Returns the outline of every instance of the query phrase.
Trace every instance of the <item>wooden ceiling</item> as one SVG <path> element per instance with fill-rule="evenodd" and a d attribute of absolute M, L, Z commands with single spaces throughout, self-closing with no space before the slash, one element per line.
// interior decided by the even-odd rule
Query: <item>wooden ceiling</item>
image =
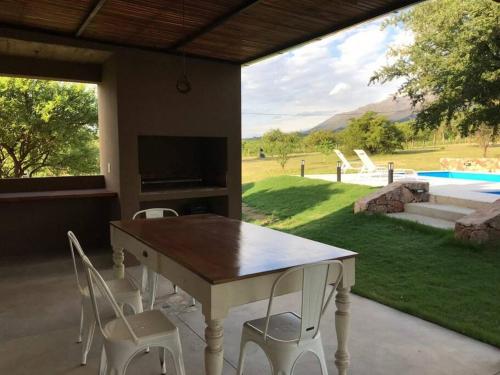
<path fill-rule="evenodd" d="M 191 55 L 243 64 L 322 36 L 419 1 L 415 0 L 248 0 L 184 0 L 184 13 L 182 0 L 0 0 L 0 26 L 41 31 L 82 39 L 163 51 L 174 53 L 184 52 Z"/>

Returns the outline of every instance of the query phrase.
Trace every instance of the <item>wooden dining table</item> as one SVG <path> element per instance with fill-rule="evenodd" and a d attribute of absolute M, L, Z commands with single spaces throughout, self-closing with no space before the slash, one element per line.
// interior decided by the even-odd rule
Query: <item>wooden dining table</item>
<path fill-rule="evenodd" d="M 335 259 L 343 262 L 344 273 L 336 293 L 335 327 L 337 335 L 337 349 L 334 357 L 339 375 L 346 375 L 349 364 L 349 355 L 347 346 L 349 329 L 350 289 L 355 283 L 355 252 L 346 250 L 275 230 L 212 214 L 199 214 L 186 216 L 152 219 L 111 221 L 110 225 L 115 277 L 124 278 L 124 250 L 135 256 L 140 262 L 180 287 L 201 303 L 206 325 L 205 371 L 207 375 L 221 375 L 223 364 L 223 323 L 231 308 L 269 298 L 272 285 L 278 276 L 291 267 L 327 260 Z M 289 278 L 275 294 L 282 295 L 301 290 L 301 280 L 298 276 Z M 328 282 L 333 283 L 336 277 L 333 268 Z"/>

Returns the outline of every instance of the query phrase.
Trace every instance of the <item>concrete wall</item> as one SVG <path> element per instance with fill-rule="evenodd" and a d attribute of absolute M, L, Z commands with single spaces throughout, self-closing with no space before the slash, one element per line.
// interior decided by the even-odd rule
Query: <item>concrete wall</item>
<path fill-rule="evenodd" d="M 0 180 L 0 256 L 26 256 L 32 254 L 69 254 L 66 232 L 70 230 L 74 231 L 86 249 L 109 248 L 109 221 L 117 218 L 112 214 L 112 209 L 116 204 L 116 198 L 112 196 L 99 196 L 98 192 L 91 194 L 97 189 L 103 189 L 105 180 L 100 176 L 80 176 L 78 177 L 65 177 L 8 179 Z M 76 191 L 75 196 L 57 194 L 63 191 Z M 42 194 L 52 191 L 56 194 Z M 91 192 L 85 195 L 85 191 Z"/>
<path fill-rule="evenodd" d="M 186 95 L 176 92 L 176 82 L 182 71 L 182 57 L 141 50 L 114 47 L 28 31 L 14 31 L 0 27 L 0 36 L 24 42 L 36 41 L 36 51 L 31 51 L 29 45 L 23 56 L 1 55 L 0 74 L 98 83 L 101 171 L 105 177 L 106 188 L 118 194 L 118 199 L 93 199 L 81 198 L 3 203 L 0 236 L 9 235 L 9 249 L 0 248 L 0 254 L 38 253 L 67 251 L 65 231 L 72 228 L 79 233 L 84 244 L 92 247 L 109 246 L 108 223 L 111 218 L 128 218 L 141 207 L 183 205 L 190 200 L 174 197 L 170 200 L 139 202 L 140 181 L 138 171 L 137 136 L 142 135 L 179 136 L 204 136 L 227 137 L 228 173 L 227 183 L 228 195 L 211 198 L 214 205 L 227 208 L 228 215 L 238 219 L 241 214 L 241 119 L 240 66 L 201 59 L 187 59 L 188 74 L 193 90 Z M 35 57 L 40 53 L 44 56 L 54 56 L 53 62 Z M 29 241 L 21 240 L 27 233 L 30 237 Z M 0 185 L 0 194 L 5 193 Z"/>
<path fill-rule="evenodd" d="M 139 207 L 140 178 L 138 172 L 137 136 L 142 135 L 175 136 L 215 136 L 228 138 L 228 182 L 229 216 L 240 218 L 241 208 L 241 129 L 240 66 L 196 59 L 187 59 L 188 75 L 192 85 L 192 91 L 187 94 L 177 93 L 176 82 L 182 70 L 182 57 L 125 49 L 116 52 L 112 58 L 104 65 L 102 82 L 99 86 L 99 108 L 101 135 L 101 165 L 108 187 L 119 193 L 122 217 L 130 217 Z M 108 174 L 108 162 L 111 166 Z"/>

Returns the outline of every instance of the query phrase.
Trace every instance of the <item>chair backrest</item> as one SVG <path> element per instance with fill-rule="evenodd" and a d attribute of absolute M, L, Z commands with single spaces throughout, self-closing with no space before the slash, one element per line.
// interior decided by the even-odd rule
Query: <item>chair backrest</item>
<path fill-rule="evenodd" d="M 179 215 L 175 210 L 168 208 L 149 208 L 151 209 L 146 209 L 138 211 L 134 214 L 132 218 L 133 220 L 140 217 L 144 217 L 146 219 L 158 218 L 162 218 L 170 215 L 179 216 Z"/>
<path fill-rule="evenodd" d="M 75 248 L 79 255 L 79 258 L 82 259 L 85 255 L 81 246 L 78 240 L 75 235 L 72 231 L 68 231 L 67 234 L 69 242 L 72 258 L 75 274 L 77 285 L 80 291 L 80 293 L 83 293 L 84 289 L 81 283 L 80 282 L 78 270 L 77 262 L 75 254 Z"/>
<path fill-rule="evenodd" d="M 342 166 L 341 169 L 344 170 L 354 169 L 350 163 L 341 151 L 337 149 L 333 150 L 342 162 Z"/>
<path fill-rule="evenodd" d="M 275 292 L 281 282 L 292 274 L 302 271 L 302 290 L 301 313 L 301 324 L 300 335 L 296 340 L 299 344 L 302 340 L 313 338 L 318 334 L 321 319 L 328 306 L 341 279 L 343 274 L 343 266 L 342 262 L 335 260 L 330 260 L 292 268 L 284 272 L 274 283 L 272 288 L 267 311 L 265 328 L 263 334 L 267 341 L 269 324 L 271 316 L 272 306 Z M 326 299 L 325 298 L 328 282 L 328 277 L 331 267 L 337 267 L 338 273 L 337 277 L 331 291 Z"/>
<path fill-rule="evenodd" d="M 93 309 L 96 320 L 103 336 L 107 339 L 109 339 L 103 325 L 98 304 L 97 296 L 102 296 L 101 300 L 107 300 L 111 306 L 117 318 L 123 322 L 132 340 L 137 344 L 139 340 L 131 326 L 106 283 L 105 281 L 99 273 L 94 267 L 88 258 L 84 255 L 82 258 L 84 265 Z"/>
<path fill-rule="evenodd" d="M 378 168 L 376 166 L 364 150 L 356 149 L 354 150 L 362 162 L 365 169 L 369 171 L 374 171 Z"/>

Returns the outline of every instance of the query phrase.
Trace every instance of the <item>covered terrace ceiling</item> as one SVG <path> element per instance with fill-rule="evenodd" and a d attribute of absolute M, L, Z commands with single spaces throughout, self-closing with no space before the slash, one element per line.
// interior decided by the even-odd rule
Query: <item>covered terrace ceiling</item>
<path fill-rule="evenodd" d="M 183 2 L 178 0 L 0 0 L 0 26 L 47 32 L 79 39 L 103 42 L 115 45 L 152 49 L 172 53 L 184 52 L 190 55 L 244 64 L 352 25 L 414 3 L 420 0 L 255 0 L 251 1 L 233 0 L 184 0 L 184 26 L 183 23 Z"/>

